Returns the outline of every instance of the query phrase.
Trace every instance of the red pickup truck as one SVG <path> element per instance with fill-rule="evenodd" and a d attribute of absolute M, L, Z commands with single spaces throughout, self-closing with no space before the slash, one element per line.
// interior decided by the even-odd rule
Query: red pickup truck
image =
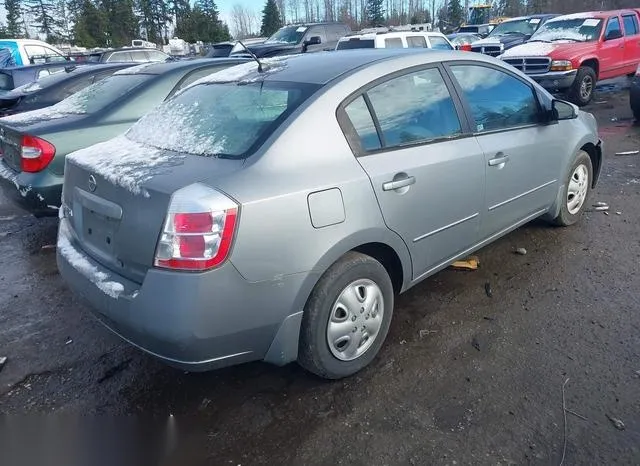
<path fill-rule="evenodd" d="M 640 62 L 640 10 L 629 9 L 624 10 L 592 12 L 561 16 L 550 20 L 540 27 L 527 43 L 507 50 L 500 58 L 528 75 L 551 92 L 566 92 L 570 101 L 582 106 L 588 104 L 593 97 L 596 82 L 599 80 L 634 74 Z"/>

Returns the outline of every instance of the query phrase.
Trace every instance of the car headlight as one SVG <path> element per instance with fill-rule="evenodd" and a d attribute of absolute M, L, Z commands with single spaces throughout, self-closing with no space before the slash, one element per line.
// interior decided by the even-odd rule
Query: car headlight
<path fill-rule="evenodd" d="M 569 71 L 573 69 L 573 66 L 570 60 L 552 60 L 550 70 L 553 71 Z"/>

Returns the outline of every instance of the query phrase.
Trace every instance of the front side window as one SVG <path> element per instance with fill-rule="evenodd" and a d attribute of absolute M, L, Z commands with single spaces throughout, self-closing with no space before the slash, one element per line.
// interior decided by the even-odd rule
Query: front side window
<path fill-rule="evenodd" d="M 342 40 L 338 42 L 337 49 L 338 50 L 358 49 L 363 48 L 374 48 L 375 46 L 374 39 L 369 39 L 351 38 L 347 40 Z"/>
<path fill-rule="evenodd" d="M 305 33 L 309 28 L 305 26 L 287 26 L 282 28 L 277 31 L 264 42 L 267 43 L 271 43 L 298 44 L 302 39 Z"/>
<path fill-rule="evenodd" d="M 389 38 L 385 39 L 385 48 L 403 48 L 403 46 L 401 38 Z"/>
<path fill-rule="evenodd" d="M 605 33 L 605 37 L 607 37 L 611 34 L 613 33 L 617 33 L 617 35 L 622 36 L 622 31 L 620 22 L 618 17 L 613 17 L 609 19 Z"/>
<path fill-rule="evenodd" d="M 383 147 L 394 147 L 453 137 L 461 134 L 461 125 L 450 93 L 438 69 L 428 69 L 393 78 L 369 90 L 366 94 L 370 100 L 373 111 L 379 123 Z M 366 118 L 355 119 L 351 116 L 360 107 L 360 111 L 364 112 L 362 104 L 355 100 L 356 108 L 347 111 L 364 148 L 375 148 L 376 141 L 371 134 L 371 124 L 365 124 Z"/>
<path fill-rule="evenodd" d="M 637 15 L 624 15 L 623 18 L 625 33 L 628 36 L 636 35 L 640 32 L 640 28 L 638 22 Z"/>
<path fill-rule="evenodd" d="M 506 129 L 539 123 L 539 108 L 532 87 L 507 73 L 491 68 L 475 65 L 455 65 L 450 67 L 469 104 L 475 123 L 475 131 L 479 133 Z"/>
<path fill-rule="evenodd" d="M 424 36 L 409 36 L 405 39 L 407 39 L 407 43 L 409 48 L 426 48 L 427 46 L 426 40 L 425 40 Z"/>

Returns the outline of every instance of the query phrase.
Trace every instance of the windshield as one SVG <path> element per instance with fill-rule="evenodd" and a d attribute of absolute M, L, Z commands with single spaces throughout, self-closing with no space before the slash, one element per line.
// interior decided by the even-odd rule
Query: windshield
<path fill-rule="evenodd" d="M 596 41 L 599 37 L 602 29 L 602 20 L 595 18 L 569 18 L 571 19 L 552 20 L 547 22 L 531 37 L 531 41 L 536 41 L 549 42 L 565 40 L 580 42 Z"/>
<path fill-rule="evenodd" d="M 532 19 L 527 19 L 503 22 L 496 27 L 489 35 L 492 37 L 503 35 L 512 34 L 531 35 L 535 32 L 541 21 L 541 18 L 530 18 Z"/>
<path fill-rule="evenodd" d="M 286 82 L 267 82 L 260 81 L 248 83 L 217 83 L 193 85 L 161 105 L 137 122 L 126 134 L 129 139 L 150 146 L 165 150 L 204 156 L 215 156 L 229 158 L 244 158 L 254 151 L 289 115 L 317 89 L 317 85 Z"/>
<path fill-rule="evenodd" d="M 351 38 L 353 39 L 343 40 L 338 42 L 336 50 L 358 49 L 363 48 L 374 48 L 374 39 L 365 39 Z"/>
<path fill-rule="evenodd" d="M 301 41 L 303 37 L 305 32 L 308 28 L 304 26 L 288 26 L 280 29 L 266 40 L 265 43 L 278 43 L 297 44 Z"/>

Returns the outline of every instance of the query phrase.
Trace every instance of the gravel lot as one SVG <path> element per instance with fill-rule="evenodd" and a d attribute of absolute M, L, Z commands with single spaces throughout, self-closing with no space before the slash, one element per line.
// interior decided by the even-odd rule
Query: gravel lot
<path fill-rule="evenodd" d="M 129 415 L 152 420 L 159 429 L 154 446 L 173 464 L 395 464 L 560 464 L 566 439 L 566 464 L 640 464 L 640 156 L 615 156 L 616 152 L 640 149 L 640 127 L 633 124 L 623 84 L 604 85 L 589 110 L 596 114 L 606 146 L 605 169 L 589 203 L 602 200 L 611 206 L 610 215 L 589 211 L 577 227 L 559 230 L 535 221 L 479 252 L 481 269 L 471 272 L 444 270 L 399 298 L 387 344 L 371 367 L 346 381 L 326 382 L 305 373 L 294 364 L 282 368 L 256 363 L 205 374 L 188 374 L 171 369 L 120 341 L 94 321 L 83 304 L 74 298 L 62 283 L 55 264 L 56 219 L 36 220 L 0 198 L 0 354 L 10 358 L 0 374 L 0 412 L 13 414 L 46 413 Z M 567 413 L 565 437 L 562 389 L 565 380 L 565 407 L 581 416 Z M 611 419 L 620 419 L 626 428 L 619 430 Z M 513 254 L 521 246 L 529 251 L 525 256 Z M 488 282 L 492 298 L 484 291 Z"/>

